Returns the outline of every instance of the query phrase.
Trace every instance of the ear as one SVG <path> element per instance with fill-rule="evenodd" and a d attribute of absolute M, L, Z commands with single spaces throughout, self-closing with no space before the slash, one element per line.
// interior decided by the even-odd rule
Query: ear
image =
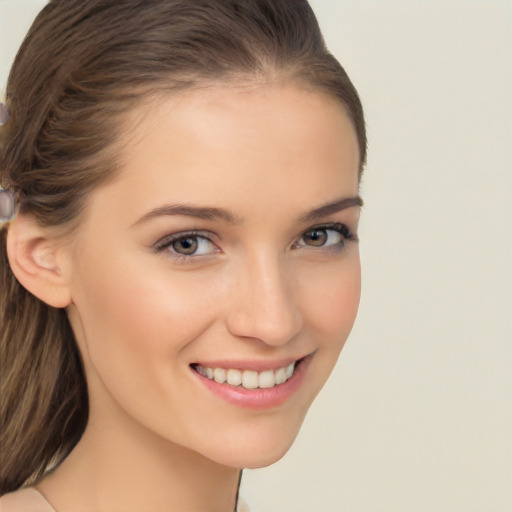
<path fill-rule="evenodd" d="M 64 276 L 63 267 L 65 260 L 63 256 L 63 245 L 58 243 L 57 237 L 47 229 L 38 225 L 34 219 L 24 214 L 20 214 L 9 224 L 7 236 L 7 252 L 10 265 L 14 274 L 23 287 L 48 305 L 58 308 L 63 308 L 69 305 L 71 301 L 69 288 Z"/>

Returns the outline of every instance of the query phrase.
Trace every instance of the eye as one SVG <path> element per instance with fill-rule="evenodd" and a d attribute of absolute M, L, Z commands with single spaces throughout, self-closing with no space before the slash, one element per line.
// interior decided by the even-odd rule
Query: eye
<path fill-rule="evenodd" d="M 311 229 L 305 232 L 296 244 L 296 247 L 336 247 L 341 248 L 345 245 L 345 241 L 348 240 L 354 239 L 350 232 L 349 228 L 346 225 L 339 223 L 327 225 L 319 226 Z"/>
<path fill-rule="evenodd" d="M 203 256 L 219 252 L 219 250 L 215 244 L 206 236 L 202 234 L 192 232 L 190 233 L 179 233 L 168 236 L 161 240 L 156 244 L 155 249 L 158 252 L 168 251 L 173 255 L 177 257 L 190 257 Z"/>

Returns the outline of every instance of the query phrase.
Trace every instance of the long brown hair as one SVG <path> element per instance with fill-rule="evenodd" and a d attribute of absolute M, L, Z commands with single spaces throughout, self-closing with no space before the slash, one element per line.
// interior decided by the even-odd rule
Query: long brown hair
<path fill-rule="evenodd" d="M 284 81 L 320 91 L 340 99 L 353 123 L 360 147 L 360 173 L 366 160 L 366 139 L 363 112 L 359 98 L 345 71 L 326 48 L 314 14 L 306 0 L 51 0 L 37 17 L 19 51 L 9 77 L 5 98 L 11 117 L 0 133 L 0 179 L 2 187 L 14 190 L 19 195 L 21 211 L 33 216 L 41 225 L 76 228 L 90 192 L 115 175 L 119 159 L 116 143 L 122 130 L 122 119 L 135 105 L 154 96 L 212 84 L 265 83 Z M 86 384 L 81 361 L 65 311 L 50 307 L 26 291 L 11 273 L 6 255 L 7 224 L 0 231 L 0 349 L 1 379 L 0 496 L 42 476 L 48 466 L 58 464 L 80 439 L 87 421 L 88 407 Z"/>

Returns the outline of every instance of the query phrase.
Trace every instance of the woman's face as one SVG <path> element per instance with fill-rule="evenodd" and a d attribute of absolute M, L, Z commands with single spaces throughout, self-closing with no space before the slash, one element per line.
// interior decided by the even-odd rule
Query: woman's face
<path fill-rule="evenodd" d="M 94 192 L 82 224 L 70 248 L 67 273 L 72 299 L 68 310 L 84 361 L 90 394 L 91 422 L 116 421 L 119 428 L 134 423 L 145 432 L 192 450 L 212 460 L 233 467 L 259 467 L 278 460 L 287 450 L 296 436 L 310 404 L 330 374 L 354 322 L 360 295 L 360 266 L 357 240 L 359 152 L 355 133 L 341 104 L 322 94 L 284 85 L 249 89 L 215 88 L 169 97 L 133 113 L 131 131 L 125 136 L 121 170 L 117 179 Z"/>

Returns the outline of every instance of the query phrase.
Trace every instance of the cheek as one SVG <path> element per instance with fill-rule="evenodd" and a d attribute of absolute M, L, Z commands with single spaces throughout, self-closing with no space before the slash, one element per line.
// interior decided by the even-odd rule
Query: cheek
<path fill-rule="evenodd" d="M 169 424 L 178 433 L 181 423 L 175 417 L 180 407 L 188 408 L 181 395 L 172 394 L 171 389 L 187 389 L 188 347 L 210 326 L 216 317 L 214 287 L 205 288 L 203 279 L 196 279 L 190 274 L 165 271 L 166 266 L 136 264 L 128 258 L 118 258 L 115 265 L 92 259 L 81 270 L 79 280 L 75 283 L 76 309 L 81 320 L 74 324 L 80 326 L 82 336 L 77 336 L 84 362 L 89 388 L 90 402 L 99 413 L 110 414 L 112 398 L 130 416 L 158 431 L 169 433 Z M 167 414 L 155 413 L 162 410 L 162 404 L 166 404 Z"/>
<path fill-rule="evenodd" d="M 120 376 L 143 372 L 153 376 L 162 373 L 161 367 L 178 361 L 180 351 L 210 325 L 214 316 L 212 291 L 204 290 L 204 284 L 198 279 L 191 279 L 190 275 L 179 276 L 170 272 L 162 272 L 161 266 L 137 265 L 127 259 L 117 259 L 116 264 L 106 264 L 91 258 L 80 273 L 80 281 L 75 284 L 74 298 L 81 322 L 83 333 L 82 346 L 94 367 L 102 374 L 114 371 Z"/>
<path fill-rule="evenodd" d="M 335 349 L 341 349 L 353 326 L 357 313 L 360 299 L 361 285 L 361 273 L 358 255 L 337 265 L 326 265 L 316 272 L 314 276 L 310 276 L 310 284 L 302 290 L 301 295 L 303 299 L 302 303 L 308 323 L 316 333 L 322 346 L 331 346 Z"/>

